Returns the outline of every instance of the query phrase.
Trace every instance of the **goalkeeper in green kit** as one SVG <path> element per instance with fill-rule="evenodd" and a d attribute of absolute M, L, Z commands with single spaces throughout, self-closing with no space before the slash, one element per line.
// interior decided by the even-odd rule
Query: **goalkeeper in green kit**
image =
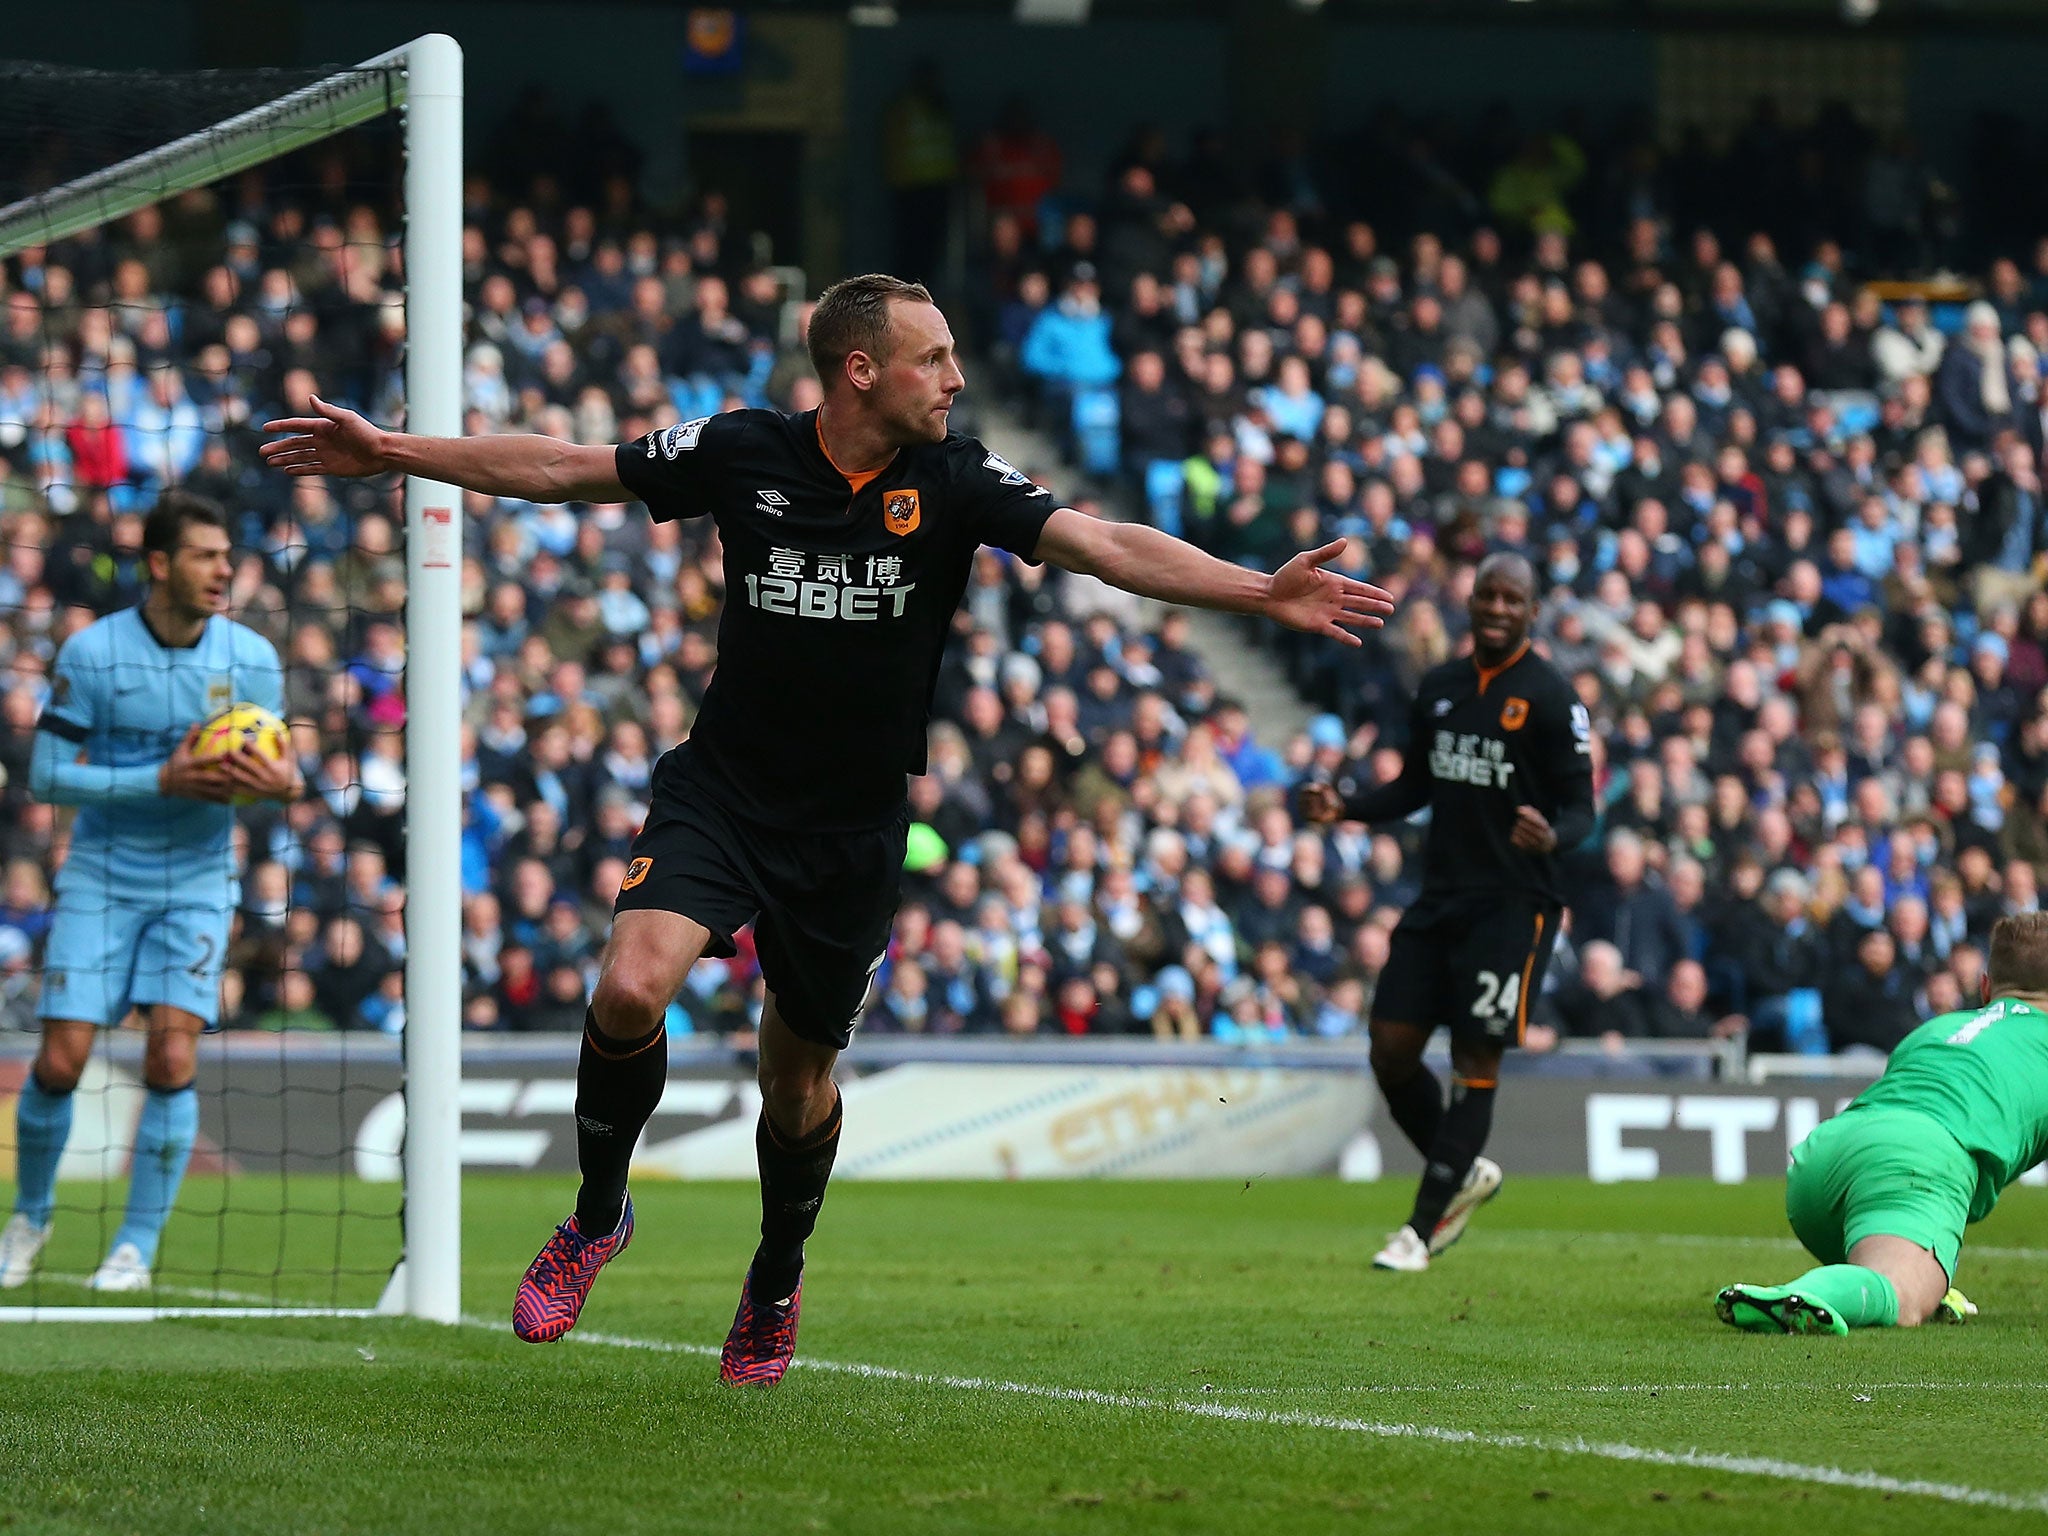
<path fill-rule="evenodd" d="M 1730 1284 L 1716 1298 L 1716 1313 L 1726 1324 L 1753 1332 L 1845 1334 L 1856 1327 L 1916 1326 L 1927 1321 L 1960 1321 L 1975 1310 L 1953 1287 L 1964 1228 L 1990 1214 L 2004 1188 L 2048 1155 L 2048 911 L 2004 917 L 1993 927 L 1981 1009 L 1940 1015 L 1917 1028 L 1893 1051 L 1883 1076 L 1838 1116 L 1820 1125 L 1793 1153 L 1785 1200 L 1793 1232 L 1822 1264 L 1785 1285 Z"/>

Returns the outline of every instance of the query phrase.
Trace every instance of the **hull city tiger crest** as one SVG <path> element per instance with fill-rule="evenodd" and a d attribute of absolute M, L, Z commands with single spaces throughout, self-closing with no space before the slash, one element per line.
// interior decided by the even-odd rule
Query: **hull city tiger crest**
<path fill-rule="evenodd" d="M 904 537 L 918 528 L 921 519 L 920 492 L 914 488 L 888 492 L 884 498 L 884 525 L 891 534 Z"/>
<path fill-rule="evenodd" d="M 653 860 L 648 857 L 637 857 L 632 860 L 627 873 L 621 884 L 621 891 L 631 890 L 642 883 L 650 872 Z"/>
<path fill-rule="evenodd" d="M 1520 729 L 1527 721 L 1529 714 L 1529 700 L 1517 697 L 1510 697 L 1505 702 L 1500 719 L 1502 729 L 1512 731 Z"/>

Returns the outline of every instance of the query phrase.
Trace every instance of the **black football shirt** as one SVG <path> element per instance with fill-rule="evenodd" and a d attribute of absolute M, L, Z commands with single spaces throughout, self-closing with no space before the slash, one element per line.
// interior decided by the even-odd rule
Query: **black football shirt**
<path fill-rule="evenodd" d="M 709 515 L 721 533 L 726 588 L 718 635 L 718 663 L 690 737 L 692 770 L 706 774 L 723 801 L 747 818 L 789 831 L 852 831 L 887 825 L 901 809 L 906 775 L 924 772 L 929 713 L 944 646 L 978 546 L 989 543 L 1030 561 L 1056 502 L 1049 493 L 974 439 L 952 433 L 941 443 L 906 446 L 877 474 L 848 477 L 826 455 L 816 414 L 744 409 L 660 429 L 617 449 L 617 475 L 659 521 Z"/>
<path fill-rule="evenodd" d="M 1395 780 L 1362 792 L 1353 781 L 1336 784 L 1351 817 L 1374 822 L 1409 815 L 1427 805 L 1431 812 L 1423 860 L 1423 897 L 1469 893 L 1518 894 L 1563 904 L 1565 892 L 1558 854 L 1526 853 L 1510 843 L 1518 806 L 1526 804 L 1541 812 L 1559 836 L 1559 853 L 1569 852 L 1594 826 L 1590 717 L 1563 674 L 1525 646 L 1497 671 L 1483 671 L 1468 657 L 1447 662 L 1424 674 L 1413 702 L 1403 770 Z"/>

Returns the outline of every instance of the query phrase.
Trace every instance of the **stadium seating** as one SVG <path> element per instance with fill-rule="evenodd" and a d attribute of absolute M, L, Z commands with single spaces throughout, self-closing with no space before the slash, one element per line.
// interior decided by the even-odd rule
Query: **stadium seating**
<path fill-rule="evenodd" d="M 1781 205 L 1717 206 L 1720 231 L 1585 202 L 1570 235 L 1506 180 L 1455 212 L 1406 187 L 1383 212 L 1408 235 L 1397 254 L 1334 184 L 1313 208 L 1220 194 L 1182 165 L 1114 177 L 1095 217 L 1042 221 L 1042 246 L 979 232 L 961 316 L 986 316 L 1017 403 L 1070 440 L 1076 464 L 1024 466 L 1074 496 L 1092 475 L 1157 524 L 1261 566 L 1340 535 L 1345 566 L 1400 595 L 1398 620 L 1356 652 L 1263 632 L 1319 717 L 1290 742 L 1255 742 L 1175 627 L 1149 634 L 1115 593 L 985 553 L 940 683 L 931 773 L 911 787 L 922 836 L 869 1030 L 1263 1037 L 1360 1032 L 1391 924 L 1412 891 L 1419 827 L 1312 832 L 1290 815 L 1290 786 L 1348 763 L 1387 773 L 1419 671 L 1457 651 L 1472 565 L 1489 550 L 1527 552 L 1546 588 L 1541 636 L 1599 722 L 1602 827 L 1574 861 L 1579 895 L 1532 1041 L 1748 1036 L 1778 1050 L 1885 1049 L 1900 1022 L 1971 993 L 1991 920 L 2032 904 L 2048 863 L 2048 515 L 2039 486 L 2048 277 L 1989 263 L 1976 305 L 1868 296 L 1825 228 L 1780 260 Z M 383 293 L 307 256 L 292 231 L 335 215 L 278 197 L 264 229 L 220 218 L 112 306 L 103 252 L 59 245 L 10 282 L 0 340 L 7 877 L 0 912 L 0 1022 L 30 1027 L 54 822 L 26 799 L 25 761 L 53 645 L 81 621 L 139 595 L 134 510 L 172 479 L 225 500 L 241 520 L 241 611 L 288 656 L 291 712 L 318 728 L 312 797 L 283 814 L 250 813 L 247 872 L 228 985 L 232 1022 L 262 1028 L 397 1028 L 403 895 L 397 553 L 383 490 L 253 474 L 253 427 L 307 386 L 377 414 L 398 398 Z M 653 758 L 683 736 L 714 661 L 721 563 L 710 529 L 468 497 L 465 1025 L 478 1031 L 576 1029 Z M 749 268 L 714 199 L 687 225 L 534 210 L 514 175 L 487 182 L 468 249 L 467 427 L 608 441 L 707 410 L 816 402 L 788 270 Z M 759 1010 L 759 972 L 746 943 L 694 973 L 673 1030 L 740 1031 Z M 375 268 L 394 233 L 366 189 L 345 237 Z M 1925 253 L 1893 240 L 1879 254 L 1903 273 Z"/>

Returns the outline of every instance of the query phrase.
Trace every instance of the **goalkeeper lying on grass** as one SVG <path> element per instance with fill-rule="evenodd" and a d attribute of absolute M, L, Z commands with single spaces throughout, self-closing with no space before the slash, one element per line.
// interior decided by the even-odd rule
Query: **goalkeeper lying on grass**
<path fill-rule="evenodd" d="M 1926 1321 L 1959 1321 L 1976 1310 L 1952 1287 L 1964 1229 L 1990 1213 L 2004 1188 L 2048 1155 L 2048 912 L 2003 917 L 1993 928 L 1981 1009 L 1941 1015 L 1921 1025 L 1895 1048 L 1883 1076 L 1834 1119 L 1823 1123 L 1794 1150 L 1787 1184 L 1787 1213 L 1795 1235 L 1823 1263 L 1784 1286 L 1730 1285 L 1717 1295 L 1716 1314 L 1732 1326 L 1757 1332 L 1845 1334 L 1855 1327 L 1915 1326 Z"/>

